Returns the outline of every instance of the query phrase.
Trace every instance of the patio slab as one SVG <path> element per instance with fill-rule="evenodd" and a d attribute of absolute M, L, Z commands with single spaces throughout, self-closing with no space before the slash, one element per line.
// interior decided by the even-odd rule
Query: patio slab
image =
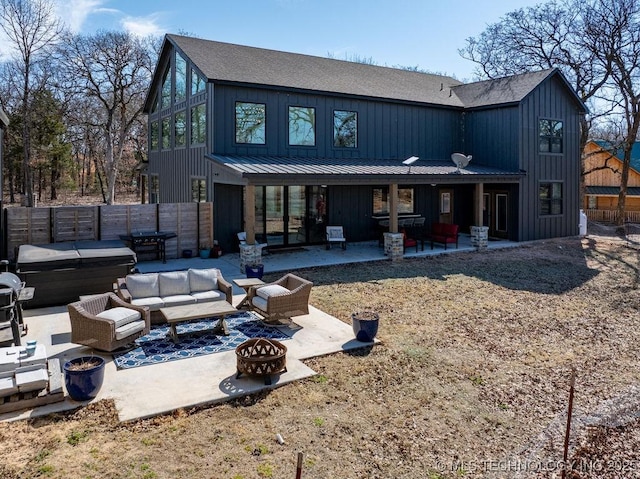
<path fill-rule="evenodd" d="M 355 340 L 351 326 L 311 306 L 310 314 L 294 318 L 292 338 L 283 342 L 287 347 L 287 371 L 272 377 L 272 384 L 266 386 L 263 379 L 245 376 L 236 379 L 236 359 L 234 350 L 129 369 L 118 370 L 110 354 L 102 355 L 107 361 L 104 384 L 95 400 L 114 399 L 120 421 L 135 420 L 194 406 L 218 403 L 257 392 L 264 389 L 270 389 L 317 374 L 301 361 L 306 358 L 359 348 L 367 345 Z M 60 358 L 61 364 L 74 357 L 92 353 L 90 348 L 70 343 L 70 322 L 65 306 L 29 310 L 25 311 L 25 322 L 28 326 L 28 337 L 45 345 L 48 357 Z M 0 415 L 0 421 L 23 419 L 74 409 L 90 402 L 78 402 L 67 397 L 62 401 L 27 410 Z M 241 300 L 239 296 L 234 298 L 234 305 Z"/>

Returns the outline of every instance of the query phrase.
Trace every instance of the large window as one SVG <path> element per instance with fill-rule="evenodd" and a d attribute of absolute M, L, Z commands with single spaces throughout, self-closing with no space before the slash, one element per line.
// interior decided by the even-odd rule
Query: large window
<path fill-rule="evenodd" d="M 171 105 L 171 69 L 167 68 L 164 74 L 162 83 L 161 98 L 161 108 L 163 109 Z"/>
<path fill-rule="evenodd" d="M 201 92 L 205 90 L 205 82 L 203 78 L 193 69 L 191 69 L 191 94 L 194 95 Z"/>
<path fill-rule="evenodd" d="M 266 105 L 257 103 L 240 102 L 236 102 L 235 109 L 235 138 L 237 143 L 250 144 L 265 144 Z"/>
<path fill-rule="evenodd" d="M 204 103 L 196 106 L 191 109 L 191 144 L 200 144 L 205 143 L 206 139 L 206 109 Z"/>
<path fill-rule="evenodd" d="M 175 82 L 175 101 L 177 102 L 185 100 L 186 96 L 187 88 L 187 63 L 183 57 L 178 53 L 176 51 L 175 58 L 176 79 Z"/>
<path fill-rule="evenodd" d="M 385 215 L 390 213 L 389 204 L 389 187 L 373 188 L 373 214 L 378 215 Z M 398 214 L 414 213 L 414 188 L 398 188 Z"/>
<path fill-rule="evenodd" d="M 334 147 L 353 148 L 357 148 L 357 112 L 336 110 L 334 113 L 334 119 L 333 123 L 334 131 Z"/>
<path fill-rule="evenodd" d="M 175 147 L 184 147 L 186 144 L 186 111 L 180 111 L 175 114 L 174 134 L 175 142 Z"/>
<path fill-rule="evenodd" d="M 562 184 L 561 182 L 541 182 L 539 188 L 540 215 L 559 215 L 563 213 L 563 207 Z"/>
<path fill-rule="evenodd" d="M 157 175 L 151 175 L 150 188 L 150 197 L 149 199 L 150 203 L 154 204 L 159 202 L 159 176 Z"/>
<path fill-rule="evenodd" d="M 170 117 L 162 118 L 162 132 L 161 130 L 162 138 L 162 149 L 169 149 L 171 146 L 171 124 Z"/>
<path fill-rule="evenodd" d="M 159 125 L 158 121 L 152 121 L 150 127 L 150 146 L 152 151 L 158 149 L 159 143 Z"/>
<path fill-rule="evenodd" d="M 315 108 L 309 107 L 289 106 L 289 145 L 296 146 L 315 146 Z"/>
<path fill-rule="evenodd" d="M 563 153 L 563 122 L 558 120 L 541 119 L 539 122 L 539 151 L 543 153 Z"/>
<path fill-rule="evenodd" d="M 192 195 L 192 202 L 207 202 L 206 195 L 206 180 L 202 178 L 193 178 L 191 183 Z"/>

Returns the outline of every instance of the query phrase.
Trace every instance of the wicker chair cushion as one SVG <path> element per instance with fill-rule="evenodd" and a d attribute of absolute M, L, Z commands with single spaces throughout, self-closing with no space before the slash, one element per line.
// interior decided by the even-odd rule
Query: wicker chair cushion
<path fill-rule="evenodd" d="M 132 299 L 131 303 L 138 306 L 145 306 L 149 307 L 150 311 L 156 311 L 163 307 L 164 303 L 163 299 L 157 296 L 152 297 L 148 297 L 135 299 Z"/>
<path fill-rule="evenodd" d="M 190 293 L 189 278 L 187 271 L 173 271 L 171 272 L 165 272 L 159 273 L 158 278 L 160 296 L 164 298 L 168 296 L 183 295 L 187 295 Z"/>
<path fill-rule="evenodd" d="M 127 324 L 135 321 L 140 320 L 141 316 L 140 312 L 135 310 L 123 307 L 116 307 L 108 309 L 97 314 L 96 316 L 100 318 L 106 319 L 115 323 L 116 330 L 120 327 Z"/>
<path fill-rule="evenodd" d="M 254 296 L 251 301 L 252 305 L 257 308 L 263 311 L 267 311 L 268 307 L 268 303 L 266 299 L 263 298 L 258 296 Z"/>
<path fill-rule="evenodd" d="M 146 273 L 144 274 L 139 274 L 127 275 L 125 280 L 127 288 L 134 299 L 150 297 L 156 297 L 160 296 L 158 278 L 158 273 Z"/>
<path fill-rule="evenodd" d="M 271 284 L 273 285 L 264 286 L 257 289 L 256 292 L 257 295 L 262 298 L 267 299 L 271 296 L 279 296 L 285 294 L 290 294 L 290 290 L 282 286 L 275 284 Z"/>
<path fill-rule="evenodd" d="M 217 281 L 218 282 L 219 269 L 213 268 L 208 269 L 188 269 L 190 292 L 204 292 L 218 289 Z"/>
<path fill-rule="evenodd" d="M 139 320 L 137 321 L 131 322 L 119 327 L 115 331 L 115 340 L 121 340 L 125 338 L 141 331 L 145 328 L 145 320 Z"/>
<path fill-rule="evenodd" d="M 197 302 L 206 302 L 211 301 L 226 300 L 226 297 L 224 293 L 218 290 L 212 290 L 210 291 L 195 292 L 190 295 L 197 299 Z"/>

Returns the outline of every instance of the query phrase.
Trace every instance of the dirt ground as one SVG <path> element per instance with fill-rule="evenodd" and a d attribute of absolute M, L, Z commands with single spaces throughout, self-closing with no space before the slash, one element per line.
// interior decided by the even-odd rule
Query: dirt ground
<path fill-rule="evenodd" d="M 632 238 L 618 238 L 609 228 L 590 229 L 590 236 L 537 242 L 507 249 L 455 254 L 426 258 L 299 270 L 299 274 L 315 282 L 310 303 L 350 324 L 351 312 L 370 308 L 380 313 L 379 345 L 354 352 L 330 355 L 306 361 L 318 376 L 221 405 L 177 411 L 173 414 L 120 425 L 113 404 L 105 400 L 69 413 L 0 425 L 0 478 L 180 478 L 251 479 L 296 477 L 297 453 L 303 452 L 302 478 L 489 478 L 560 477 L 571 371 L 576 371 L 570 460 L 574 468 L 567 478 L 640 478 L 640 430 L 638 423 L 640 388 L 639 243 Z M 284 445 L 276 442 L 276 433 L 284 437 Z"/>

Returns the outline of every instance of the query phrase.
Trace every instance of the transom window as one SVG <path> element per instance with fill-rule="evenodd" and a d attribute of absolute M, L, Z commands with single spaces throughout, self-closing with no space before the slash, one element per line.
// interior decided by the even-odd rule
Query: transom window
<path fill-rule="evenodd" d="M 176 147 L 184 147 L 186 144 L 186 111 L 180 111 L 175 114 L 174 134 Z"/>
<path fill-rule="evenodd" d="M 192 202 L 206 202 L 206 180 L 203 178 L 193 178 L 191 183 L 192 195 Z"/>
<path fill-rule="evenodd" d="M 205 82 L 203 78 L 193 69 L 191 69 L 191 94 L 194 95 L 201 92 L 205 90 Z"/>
<path fill-rule="evenodd" d="M 187 63 L 185 59 L 176 51 L 175 58 L 176 79 L 175 82 L 175 101 L 178 102 L 183 100 L 186 98 L 187 86 Z"/>
<path fill-rule="evenodd" d="M 381 188 L 373 188 L 373 214 L 377 215 L 388 214 L 390 213 L 389 202 L 389 187 L 383 187 Z M 414 213 L 414 188 L 398 188 L 398 213 Z"/>
<path fill-rule="evenodd" d="M 563 213 L 563 207 L 562 184 L 561 182 L 541 182 L 539 188 L 539 195 L 540 215 L 544 216 L 549 215 L 559 215 Z"/>
<path fill-rule="evenodd" d="M 235 107 L 235 135 L 236 143 L 249 144 L 265 144 L 266 108 L 266 104 L 243 102 L 236 102 Z"/>
<path fill-rule="evenodd" d="M 559 120 L 541 119 L 539 122 L 539 151 L 543 153 L 563 153 L 563 122 Z"/>
<path fill-rule="evenodd" d="M 196 106 L 191 109 L 191 144 L 200 144 L 205 143 L 206 139 L 206 109 L 204 103 Z"/>
<path fill-rule="evenodd" d="M 357 112 L 336 110 L 334 112 L 333 124 L 334 136 L 334 147 L 351 148 L 357 148 Z"/>
<path fill-rule="evenodd" d="M 289 106 L 289 145 L 294 146 L 315 146 L 315 108 L 311 107 Z"/>
<path fill-rule="evenodd" d="M 164 74 L 162 83 L 161 98 L 161 108 L 163 109 L 171 105 L 171 69 L 167 68 Z"/>

